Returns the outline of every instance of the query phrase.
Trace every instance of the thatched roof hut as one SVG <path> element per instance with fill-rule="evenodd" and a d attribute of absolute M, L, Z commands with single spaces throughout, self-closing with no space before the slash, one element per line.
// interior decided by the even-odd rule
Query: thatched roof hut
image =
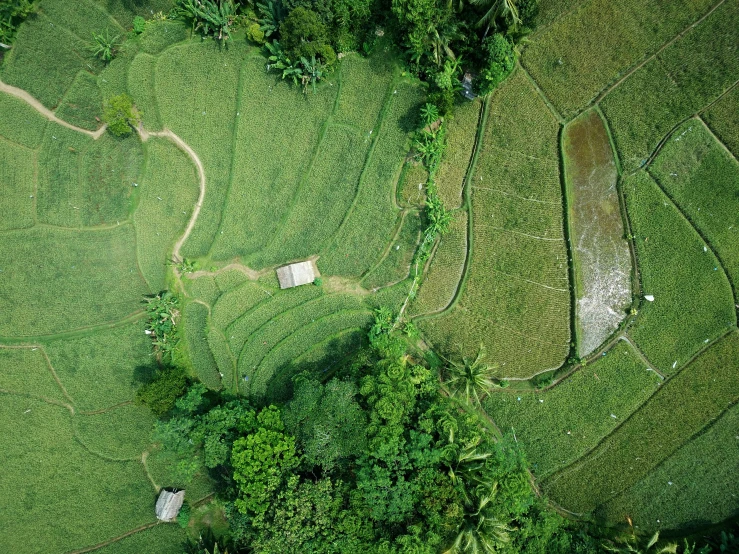
<path fill-rule="evenodd" d="M 184 502 L 185 491 L 181 490 L 177 492 L 162 490 L 157 500 L 155 509 L 157 518 L 162 521 L 170 521 L 175 520 Z"/>
<path fill-rule="evenodd" d="M 281 289 L 285 289 L 311 283 L 314 281 L 318 274 L 315 262 L 309 260 L 295 263 L 277 268 L 277 275 Z"/>

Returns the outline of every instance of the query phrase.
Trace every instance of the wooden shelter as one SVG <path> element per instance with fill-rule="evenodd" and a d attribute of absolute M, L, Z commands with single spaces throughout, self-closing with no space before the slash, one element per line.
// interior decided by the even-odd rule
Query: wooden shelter
<path fill-rule="evenodd" d="M 312 283 L 318 275 L 317 268 L 314 261 L 309 260 L 307 261 L 299 262 L 283 266 L 277 269 L 277 275 L 281 289 L 285 289 L 307 284 Z"/>
<path fill-rule="evenodd" d="M 172 521 L 177 518 L 178 515 L 184 501 L 185 491 L 181 490 L 177 492 L 162 490 L 157 500 L 155 510 L 157 519 L 164 521 Z"/>

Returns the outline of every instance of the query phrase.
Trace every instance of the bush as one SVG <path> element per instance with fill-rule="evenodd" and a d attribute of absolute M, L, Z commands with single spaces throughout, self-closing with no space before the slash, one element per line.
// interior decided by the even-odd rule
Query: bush
<path fill-rule="evenodd" d="M 125 136 L 130 134 L 134 128 L 138 126 L 142 115 L 133 104 L 133 100 L 129 95 L 124 93 L 110 98 L 105 103 L 103 117 L 103 121 L 107 124 L 110 131 L 117 136 Z"/>
<path fill-rule="evenodd" d="M 18 27 L 30 14 L 34 13 L 37 9 L 36 5 L 30 0 L 0 0 L 0 43 L 8 45 L 13 42 Z"/>
<path fill-rule="evenodd" d="M 247 29 L 246 33 L 247 39 L 259 45 L 263 45 L 265 42 L 265 32 L 261 28 L 259 24 L 255 22 L 250 24 Z"/>
<path fill-rule="evenodd" d="M 280 26 L 281 44 L 289 58 L 295 60 L 302 58 L 310 59 L 314 56 L 319 59 L 326 65 L 332 65 L 336 59 L 336 55 L 333 49 L 327 42 L 327 30 L 325 25 L 314 11 L 297 6 L 288 16 Z"/>
<path fill-rule="evenodd" d="M 161 416 L 174 408 L 177 398 L 182 395 L 186 391 L 188 384 L 188 379 L 183 369 L 178 367 L 167 367 L 157 371 L 152 381 L 142 386 L 136 393 L 136 402 L 145 405 L 157 416 Z"/>
<path fill-rule="evenodd" d="M 140 16 L 136 16 L 133 21 L 133 32 L 137 35 L 141 34 L 145 30 L 146 22 L 144 18 Z"/>
<path fill-rule="evenodd" d="M 488 37 L 482 42 L 482 46 L 485 56 L 484 68 L 480 73 L 475 83 L 478 94 L 483 95 L 487 95 L 499 85 L 511 72 L 515 63 L 515 55 L 513 50 L 513 46 L 500 32 Z"/>

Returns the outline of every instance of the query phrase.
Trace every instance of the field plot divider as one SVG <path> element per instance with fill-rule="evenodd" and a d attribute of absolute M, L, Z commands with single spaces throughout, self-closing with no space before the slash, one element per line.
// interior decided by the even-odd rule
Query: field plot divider
<path fill-rule="evenodd" d="M 362 186 L 365 176 L 366 171 L 376 147 L 390 104 L 393 100 L 394 95 L 393 91 L 397 85 L 398 77 L 396 68 L 395 74 L 389 83 L 382 106 L 372 131 L 372 137 L 370 146 L 368 150 L 357 181 L 357 191 L 340 224 L 332 235 L 326 239 L 324 247 L 319 254 L 320 255 L 332 247 L 334 238 L 339 236 L 356 207 L 359 191 Z"/>
<path fill-rule="evenodd" d="M 570 211 L 573 204 L 566 176 L 564 140 L 565 125 L 560 122 L 557 138 L 559 173 L 562 196 L 563 231 L 567 253 L 570 301 L 570 331 L 571 337 L 568 358 L 577 357 L 579 336 L 577 321 L 577 273 L 575 269 L 575 255 L 571 239 L 572 235 Z"/>
<path fill-rule="evenodd" d="M 388 242 L 377 262 L 362 274 L 360 275 L 358 280 L 361 281 L 378 267 L 379 267 L 391 252 L 394 244 L 402 232 L 404 222 L 407 215 L 414 210 L 410 208 L 402 208 L 396 204 L 396 205 L 400 210 L 397 219 L 395 230 L 391 238 Z M 399 281 L 379 288 L 388 288 L 406 279 L 404 278 Z"/>
<path fill-rule="evenodd" d="M 433 313 L 420 315 L 410 318 L 421 320 L 440 316 L 454 308 L 459 301 L 466 282 L 468 278 L 471 260 L 474 236 L 471 191 L 473 177 L 489 114 L 491 94 L 485 98 L 478 120 L 478 125 L 472 152 L 463 185 L 463 205 L 458 209 L 467 211 L 467 249 L 462 274 L 451 302 L 443 309 Z M 432 258 L 430 256 L 429 264 Z"/>
<path fill-rule="evenodd" d="M 739 160 L 736 156 L 713 131 L 710 126 L 702 116 L 702 113 L 711 106 L 717 102 L 715 101 L 708 106 L 700 111 L 696 116 L 696 117 L 705 127 L 708 132 L 714 139 L 731 158 L 737 163 L 739 163 Z M 721 95 L 722 97 L 729 92 L 739 84 L 739 80 L 735 83 Z"/>
<path fill-rule="evenodd" d="M 131 530 L 121 535 L 95 545 L 72 551 L 67 554 L 85 554 L 105 547 L 137 533 L 148 529 L 160 524 L 159 520 L 154 522 L 148 523 Z"/>

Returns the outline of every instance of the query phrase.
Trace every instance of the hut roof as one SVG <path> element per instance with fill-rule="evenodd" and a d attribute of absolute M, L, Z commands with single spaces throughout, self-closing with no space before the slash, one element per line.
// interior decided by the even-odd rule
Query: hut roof
<path fill-rule="evenodd" d="M 184 501 L 185 491 L 181 490 L 177 492 L 171 492 L 166 490 L 162 490 L 157 500 L 155 509 L 157 518 L 162 521 L 171 521 L 176 518 Z"/>
<path fill-rule="evenodd" d="M 281 289 L 291 288 L 297 286 L 312 283 L 315 279 L 317 275 L 317 269 L 314 262 L 309 260 L 295 263 L 277 268 L 277 275 Z"/>

